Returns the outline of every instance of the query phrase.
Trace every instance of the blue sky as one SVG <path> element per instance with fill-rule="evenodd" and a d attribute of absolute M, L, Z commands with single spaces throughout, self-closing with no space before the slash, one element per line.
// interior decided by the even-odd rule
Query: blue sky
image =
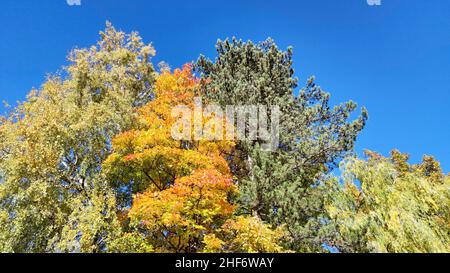
<path fill-rule="evenodd" d="M 2 0 L 0 10 L 0 98 L 13 104 L 17 100 L 24 100 L 29 90 L 42 84 L 47 73 L 55 72 L 66 63 L 66 55 L 72 48 L 91 46 L 98 38 L 98 31 L 104 28 L 105 20 L 110 20 L 116 27 L 125 31 L 138 30 L 146 42 L 153 42 L 158 54 L 155 63 L 164 60 L 174 68 L 196 59 L 201 53 L 214 58 L 214 45 L 217 39 L 234 36 L 247 40 L 262 41 L 270 35 L 282 49 L 292 44 L 295 53 L 294 64 L 297 75 L 302 83 L 311 75 L 315 75 L 320 86 L 332 94 L 333 104 L 351 99 L 369 109 L 370 119 L 368 125 L 357 141 L 357 150 L 360 154 L 366 148 L 386 154 L 394 147 L 411 154 L 411 162 L 418 162 L 423 154 L 433 155 L 440 160 L 445 171 L 450 171 L 450 0 L 382 0 L 382 6 L 369 6 L 365 0 L 317 0 L 267 1 L 261 0 L 221 1 L 219 5 L 210 1 L 81 0 L 81 6 L 69 6 L 65 0 Z"/>

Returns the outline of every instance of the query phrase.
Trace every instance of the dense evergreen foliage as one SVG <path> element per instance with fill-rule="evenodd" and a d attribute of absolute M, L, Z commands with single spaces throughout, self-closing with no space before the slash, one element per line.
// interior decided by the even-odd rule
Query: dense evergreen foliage
<path fill-rule="evenodd" d="M 202 94 L 224 106 L 229 105 L 277 105 L 281 108 L 280 127 L 280 144 L 275 152 L 263 152 L 259 141 L 238 143 L 236 156 L 240 159 L 234 170 L 240 182 L 242 194 L 242 205 L 247 212 L 256 214 L 273 225 L 286 224 L 291 236 L 290 246 L 299 251 L 320 251 L 322 247 L 322 236 L 328 236 L 322 227 L 325 222 L 323 218 L 323 187 L 319 182 L 320 177 L 334 167 L 338 160 L 352 151 L 357 135 L 363 129 L 368 115 L 364 109 L 360 117 L 355 121 L 349 121 L 349 116 L 357 107 L 352 101 L 332 108 L 329 104 L 330 96 L 314 83 L 314 78 L 309 79 L 305 87 L 300 90 L 298 96 L 294 95 L 297 83 L 292 66 L 292 48 L 283 53 L 270 39 L 260 44 L 247 43 L 235 39 L 217 42 L 218 56 L 214 62 L 201 56 L 197 63 L 197 69 L 205 81 Z"/>

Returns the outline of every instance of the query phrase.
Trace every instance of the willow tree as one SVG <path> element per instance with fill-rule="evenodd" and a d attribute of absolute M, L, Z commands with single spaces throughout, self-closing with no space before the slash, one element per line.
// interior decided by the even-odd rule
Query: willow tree
<path fill-rule="evenodd" d="M 396 252 L 405 253 L 418 252 L 422 253 L 439 252 L 450 252 L 450 178 L 443 174 L 438 162 L 431 157 L 426 156 L 421 164 L 415 165 L 408 164 L 408 155 L 394 151 L 391 158 L 385 158 L 375 153 L 369 152 L 367 160 L 352 158 L 346 160 L 343 164 L 342 185 L 335 179 L 331 182 L 337 189 L 334 194 L 329 196 L 327 208 L 333 223 L 337 228 L 337 238 L 329 243 L 343 252 Z"/>
<path fill-rule="evenodd" d="M 326 223 L 323 199 L 325 188 L 320 183 L 318 178 L 332 169 L 341 158 L 352 151 L 357 135 L 364 127 L 367 117 L 365 109 L 355 121 L 350 121 L 349 117 L 356 108 L 355 104 L 351 101 L 335 107 L 329 105 L 330 96 L 314 83 L 314 78 L 310 78 L 305 86 L 295 95 L 298 81 L 294 76 L 292 65 L 293 50 L 289 48 L 286 52 L 279 50 L 271 39 L 259 44 L 232 39 L 218 42 L 216 47 L 218 56 L 212 61 L 202 56 L 196 63 L 196 69 L 203 80 L 201 94 L 223 106 L 230 105 L 251 105 L 278 106 L 281 112 L 280 123 L 280 141 L 276 151 L 268 152 L 261 150 L 262 141 L 238 141 L 235 155 L 231 158 L 233 171 L 240 181 L 242 211 L 255 214 L 274 225 L 287 224 L 291 235 L 289 247 L 301 251 L 322 251 L 323 239 L 328 234 L 322 225 Z"/>
<path fill-rule="evenodd" d="M 134 115 L 134 107 L 142 105 L 152 98 L 155 72 L 150 58 L 156 53 L 151 45 L 145 45 L 137 33 L 126 34 L 116 30 L 108 23 L 97 44 L 87 49 L 77 49 L 72 51 L 69 57 L 69 64 L 60 75 L 50 76 L 41 89 L 32 91 L 24 102 L 11 111 L 10 115 L 2 119 L 0 129 L 0 252 L 84 251 L 92 252 L 104 250 L 108 234 L 120 235 L 117 225 L 114 196 L 101 175 L 101 164 L 110 152 L 110 141 L 112 136 L 130 128 Z"/>

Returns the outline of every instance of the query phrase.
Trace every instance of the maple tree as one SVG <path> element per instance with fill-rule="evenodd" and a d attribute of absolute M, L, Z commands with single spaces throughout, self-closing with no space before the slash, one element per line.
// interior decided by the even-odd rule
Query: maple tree
<path fill-rule="evenodd" d="M 112 142 L 114 151 L 105 162 L 104 166 L 114 187 L 127 190 L 119 191 L 118 200 L 122 200 L 122 207 L 129 216 L 129 227 L 136 229 L 145 229 L 146 236 L 157 252 L 201 252 L 211 241 L 211 237 L 223 226 L 233 226 L 239 237 L 239 231 L 248 225 L 267 232 L 260 234 L 268 242 L 253 249 L 259 251 L 283 251 L 276 243 L 283 236 L 275 236 L 268 225 L 258 222 L 247 221 L 240 218 L 234 223 L 235 206 L 231 200 L 239 193 L 224 155 L 230 153 L 234 146 L 234 142 L 225 140 L 213 141 L 202 138 L 195 140 L 176 140 L 171 135 L 173 126 L 177 120 L 170 111 L 178 104 L 193 105 L 193 100 L 199 81 L 193 77 L 191 66 L 187 65 L 180 69 L 176 69 L 173 74 L 165 70 L 157 79 L 155 86 L 155 99 L 140 109 L 137 129 L 123 133 L 114 138 Z"/>

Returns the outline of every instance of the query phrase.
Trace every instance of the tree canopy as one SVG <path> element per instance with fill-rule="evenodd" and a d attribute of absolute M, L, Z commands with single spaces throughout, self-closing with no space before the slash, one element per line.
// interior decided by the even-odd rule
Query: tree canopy
<path fill-rule="evenodd" d="M 425 156 L 420 164 L 409 164 L 407 155 L 394 150 L 390 158 L 368 151 L 366 159 L 358 158 L 353 151 L 356 140 L 369 118 L 364 108 L 357 114 L 357 105 L 351 101 L 335 106 L 330 105 L 330 96 L 311 77 L 301 89 L 292 67 L 293 48 L 282 51 L 271 38 L 261 43 L 244 42 L 235 38 L 217 42 L 217 57 L 213 61 L 202 56 L 195 62 L 172 71 L 164 65 L 157 71 L 151 62 L 156 50 L 136 33 L 126 34 L 107 23 L 98 43 L 88 49 L 73 49 L 68 58 L 69 64 L 59 73 L 50 75 L 40 89 L 31 91 L 26 100 L 0 119 L 0 252 L 114 252 L 243 253 L 282 252 L 328 252 L 331 246 L 340 252 L 450 252 L 450 180 L 433 157 Z M 228 106 L 264 106 L 268 111 L 267 125 L 279 122 L 279 142 L 269 152 L 261 139 L 211 138 L 215 133 L 237 129 L 229 116 L 193 111 L 200 96 L 205 104 L 224 109 Z M 280 110 L 279 120 L 273 116 L 273 105 Z M 337 177 L 333 171 L 340 164 L 342 177 Z M 244 125 L 252 125 L 249 118 Z"/>

